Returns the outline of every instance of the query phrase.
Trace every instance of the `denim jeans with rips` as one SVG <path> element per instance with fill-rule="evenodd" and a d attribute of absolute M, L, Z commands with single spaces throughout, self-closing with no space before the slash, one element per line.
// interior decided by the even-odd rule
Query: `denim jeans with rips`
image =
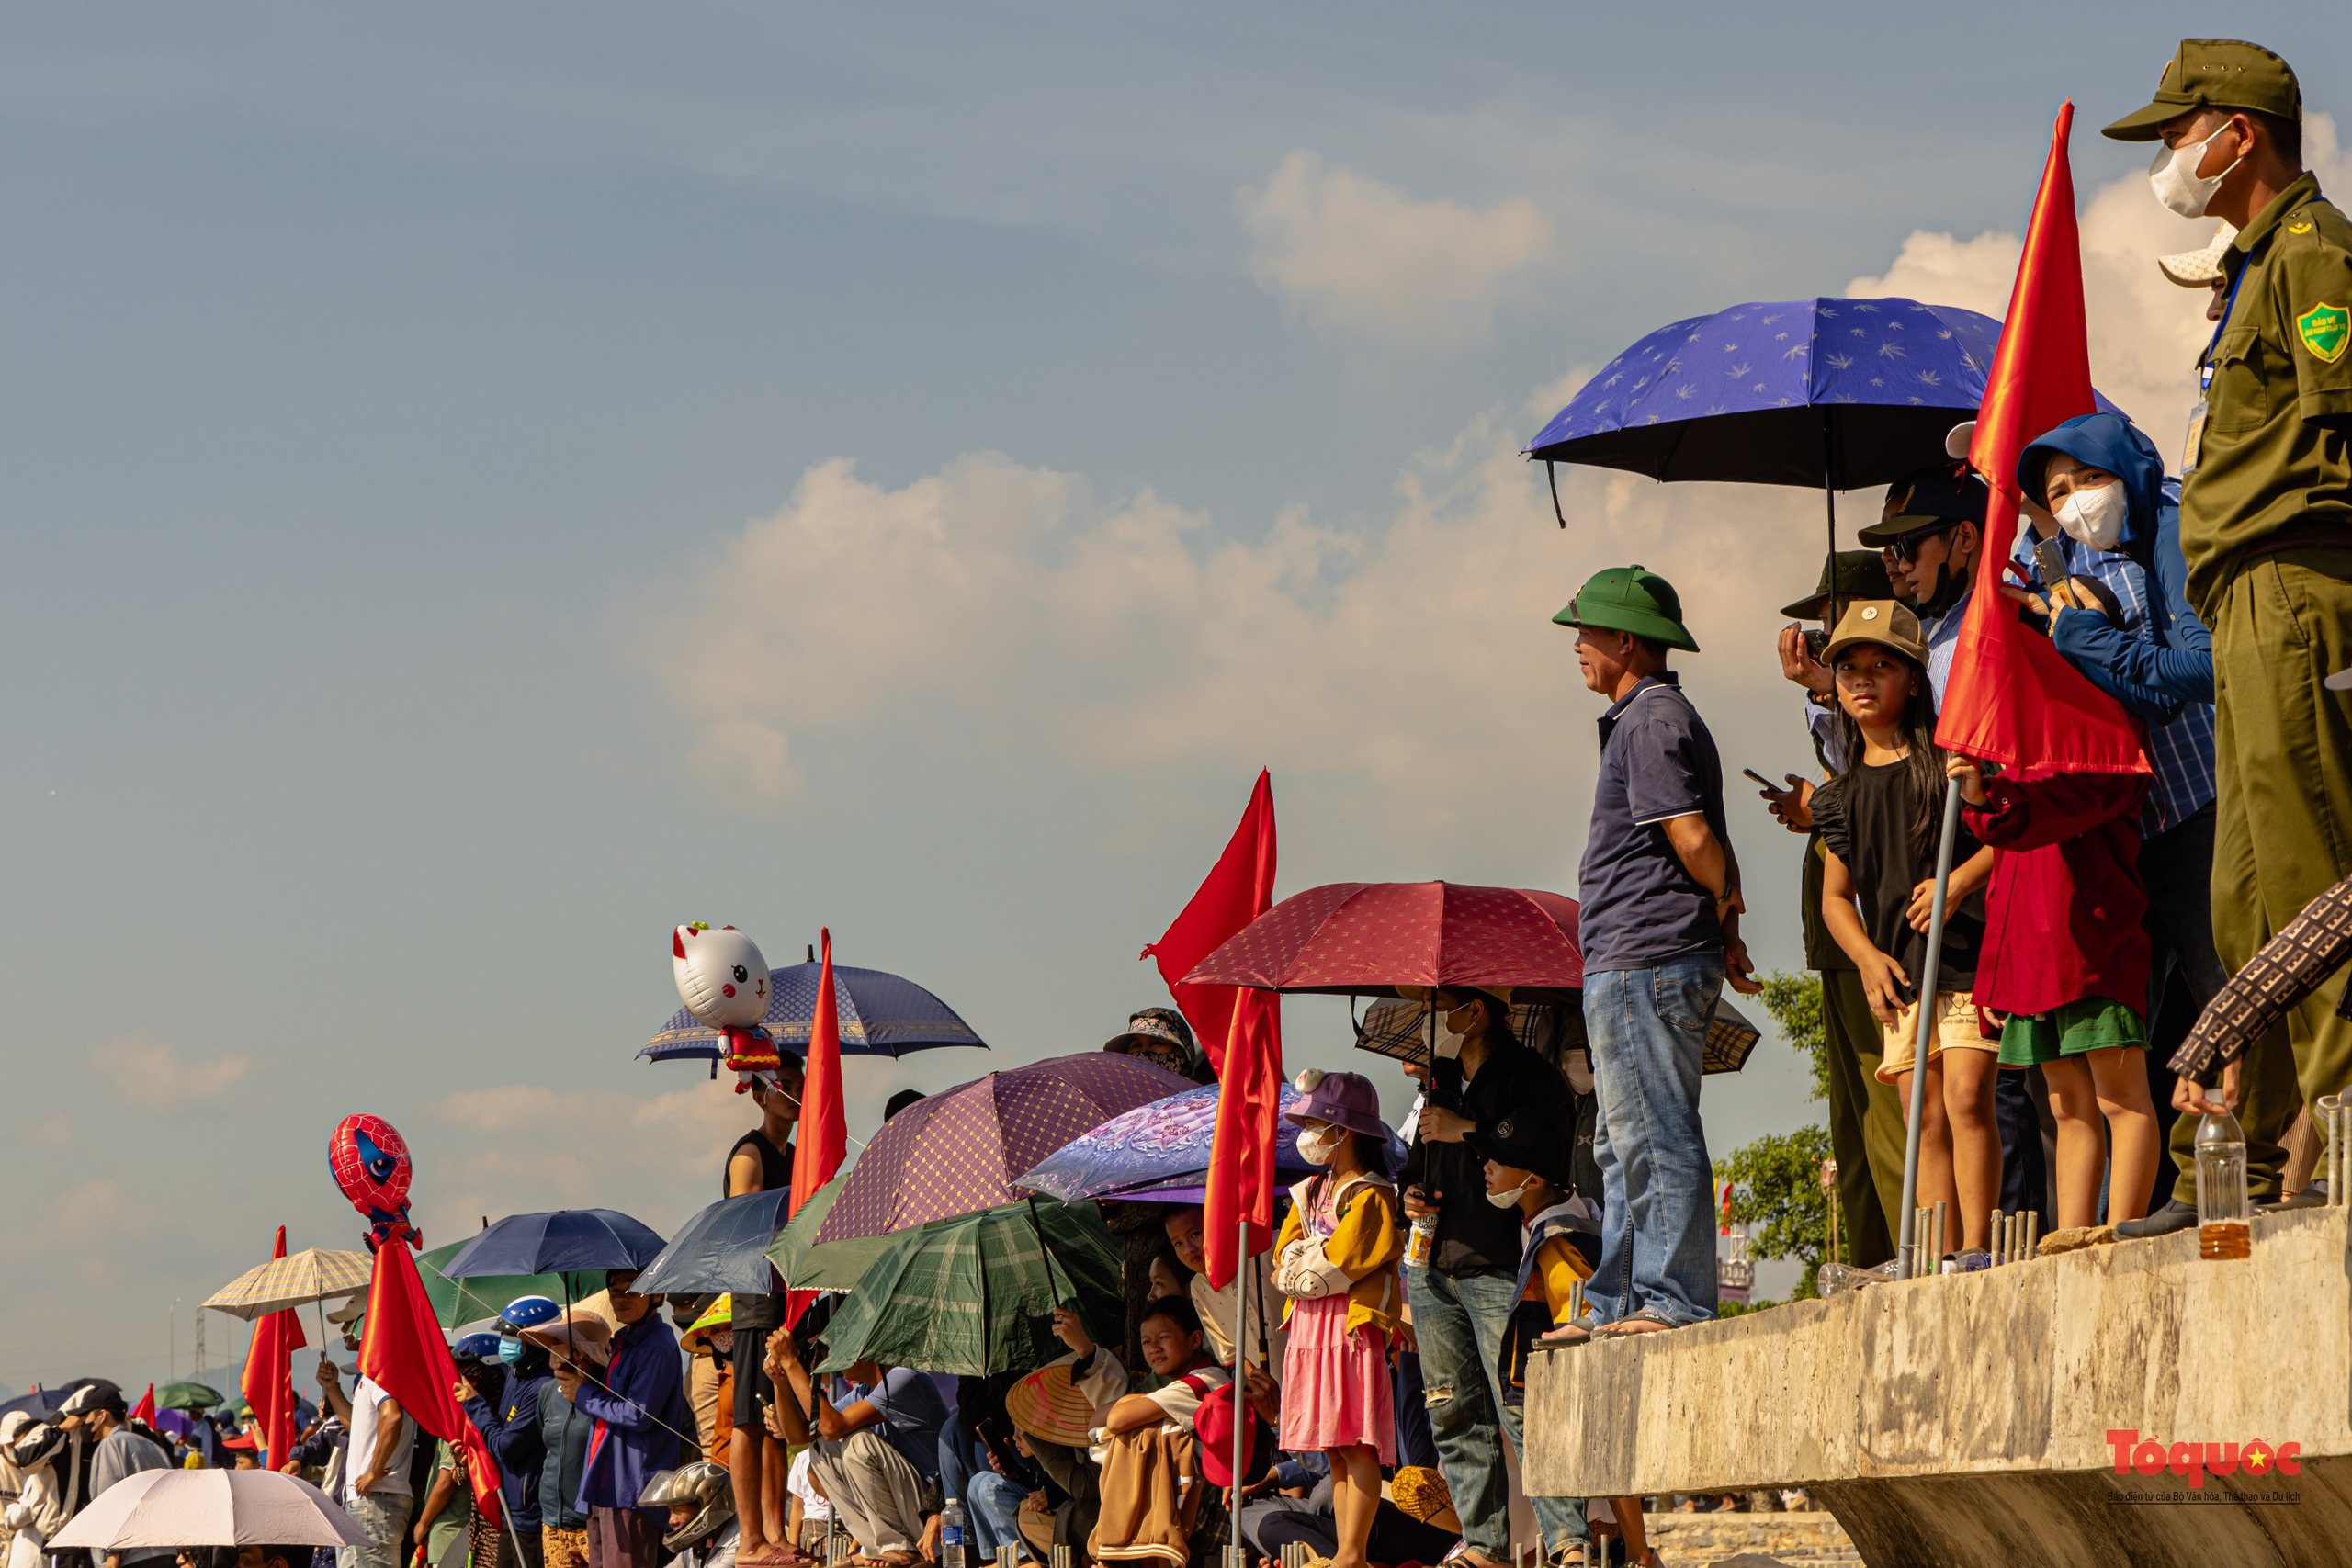
<path fill-rule="evenodd" d="M 1676 1325 L 1715 1316 L 1717 1289 L 1713 1170 L 1698 1109 L 1705 1035 L 1725 974 L 1720 950 L 1669 958 L 1646 968 L 1587 972 L 1583 1002 L 1600 1109 L 1593 1147 L 1603 1186 L 1601 1255 L 1585 1292 L 1596 1319 L 1607 1323 L 1641 1310 Z"/>
<path fill-rule="evenodd" d="M 1516 1299 L 1514 1277 L 1498 1273 L 1451 1277 L 1427 1268 L 1405 1269 L 1423 1384 L 1423 1401 L 1438 1452 L 1439 1463 L 1470 1547 L 1497 1562 L 1509 1562 L 1511 1545 L 1507 1470 L 1501 1445 L 1503 1432 L 1522 1453 L 1522 1407 L 1503 1403 L 1498 1370 L 1503 1336 Z M 1582 1498 L 1537 1497 L 1530 1499 L 1548 1552 L 1570 1542 L 1589 1542 Z"/>

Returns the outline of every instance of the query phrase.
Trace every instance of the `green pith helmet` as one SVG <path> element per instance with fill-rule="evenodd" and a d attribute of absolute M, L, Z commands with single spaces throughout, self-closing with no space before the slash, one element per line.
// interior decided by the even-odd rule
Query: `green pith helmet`
<path fill-rule="evenodd" d="M 1628 632 L 1676 649 L 1695 652 L 1699 647 L 1682 624 L 1679 594 L 1667 580 L 1638 565 L 1602 570 L 1588 581 L 1571 602 L 1552 618 L 1556 624 Z"/>
<path fill-rule="evenodd" d="M 2260 46 L 2240 40 L 2185 39 L 2164 68 L 2152 103 L 2104 128 L 2103 136 L 2119 141 L 2153 141 L 2158 139 L 2163 125 L 2192 110 L 2207 107 L 2255 110 L 2299 123 L 2302 118 L 2302 101 L 2296 74 L 2280 56 Z"/>

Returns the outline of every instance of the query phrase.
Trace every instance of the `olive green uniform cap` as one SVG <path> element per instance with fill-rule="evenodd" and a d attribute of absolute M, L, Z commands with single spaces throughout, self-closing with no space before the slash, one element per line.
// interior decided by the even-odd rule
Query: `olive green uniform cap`
<path fill-rule="evenodd" d="M 1667 580 L 1638 565 L 1607 569 L 1590 578 L 1573 600 L 1552 618 L 1556 624 L 1628 632 L 1686 651 L 1698 651 L 1698 646 L 1682 624 L 1679 595 Z"/>
<path fill-rule="evenodd" d="M 1880 552 L 1874 549 L 1838 551 L 1835 557 L 1835 581 L 1827 560 L 1814 595 L 1782 606 L 1780 615 L 1796 620 L 1820 619 L 1834 595 L 1839 602 L 1892 598 L 1894 590 Z"/>
<path fill-rule="evenodd" d="M 2193 110 L 2211 107 L 2260 111 L 2299 123 L 2302 118 L 2302 100 L 2295 73 L 2280 56 L 2260 46 L 2241 40 L 2185 39 L 2165 68 L 2151 104 L 2103 128 L 2104 137 L 2126 141 L 2158 140 L 2162 125 Z"/>

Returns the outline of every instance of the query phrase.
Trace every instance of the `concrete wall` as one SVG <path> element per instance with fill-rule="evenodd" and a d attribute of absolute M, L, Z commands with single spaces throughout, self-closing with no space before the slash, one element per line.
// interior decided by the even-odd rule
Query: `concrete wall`
<path fill-rule="evenodd" d="M 1540 1353 L 1530 1370 L 1527 1422 L 1529 1489 L 1552 1495 L 1629 1495 L 1803 1484 L 1838 1517 L 1869 1563 L 1996 1567 L 2033 1561 L 2075 1564 L 2352 1563 L 2352 1260 L 2343 1207 L 2256 1218 L 2253 1257 L 2234 1263 L 2199 1260 L 2194 1233 L 2104 1247 L 1971 1275 L 1894 1284 L 1686 1329 Z M 2166 1442 L 2300 1444 L 2308 1461 L 2301 1477 L 2209 1477 L 2194 1495 L 2227 1502 L 2130 1502 L 2134 1495 L 2191 1489 L 2188 1479 L 2114 1474 L 2109 1428 L 2130 1428 Z"/>

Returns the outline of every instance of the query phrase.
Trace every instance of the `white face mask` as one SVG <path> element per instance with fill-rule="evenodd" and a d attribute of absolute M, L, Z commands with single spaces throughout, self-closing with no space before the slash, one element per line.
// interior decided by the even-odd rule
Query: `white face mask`
<path fill-rule="evenodd" d="M 1435 1055 L 1442 1059 L 1458 1058 L 1468 1036 L 1453 1030 L 1447 1016 L 1441 1013 L 1436 1020 Z"/>
<path fill-rule="evenodd" d="M 2087 547 L 2102 551 L 2113 549 L 2120 541 L 2129 514 L 2129 501 L 2120 481 L 2077 490 L 2069 494 L 2054 512 L 2057 522 L 2068 536 Z"/>
<path fill-rule="evenodd" d="M 2174 148 L 2160 148 L 2150 168 L 2150 181 L 2155 196 L 2162 205 L 2182 218 L 2195 219 L 2206 216 L 2211 199 L 2229 173 L 2243 160 L 2244 152 L 2219 175 L 2205 178 L 2196 174 L 2211 141 L 2230 128 L 2226 122 L 2204 141 Z"/>
<path fill-rule="evenodd" d="M 1328 1165 L 1338 1148 L 1341 1135 L 1340 1129 L 1326 1126 L 1302 1130 L 1297 1140 L 1297 1147 L 1301 1157 L 1312 1165 Z"/>
<path fill-rule="evenodd" d="M 1516 1187 L 1503 1191 L 1489 1190 L 1486 1192 L 1487 1201 L 1497 1209 L 1510 1209 L 1517 1206 L 1519 1201 L 1533 1179 L 1532 1175 Z"/>

